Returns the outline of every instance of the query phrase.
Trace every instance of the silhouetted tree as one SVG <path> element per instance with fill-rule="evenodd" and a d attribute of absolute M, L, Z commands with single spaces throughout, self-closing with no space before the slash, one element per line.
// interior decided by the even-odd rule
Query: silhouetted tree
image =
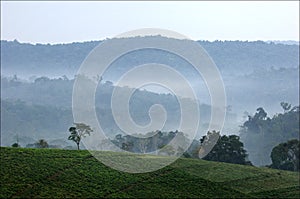
<path fill-rule="evenodd" d="M 11 145 L 13 147 L 20 147 L 19 142 L 19 137 L 20 136 L 16 135 L 16 142 Z"/>
<path fill-rule="evenodd" d="M 82 138 L 88 135 L 90 135 L 91 131 L 92 133 L 93 131 L 90 126 L 83 123 L 74 123 L 75 125 L 75 127 L 71 127 L 70 126 L 69 131 L 71 134 L 68 138 L 68 140 L 71 140 L 75 142 L 78 150 L 80 149 L 79 146 Z"/>
<path fill-rule="evenodd" d="M 230 135 L 228 136 L 224 135 L 220 137 L 219 138 L 217 142 L 212 149 L 203 159 L 206 160 L 231 163 L 238 164 L 252 165 L 251 164 L 251 162 L 247 161 L 247 156 L 248 156 L 246 151 L 244 148 L 243 144 L 240 140 L 239 136 L 235 135 Z M 203 137 L 200 141 L 203 145 L 205 138 L 205 137 Z"/>
<path fill-rule="evenodd" d="M 47 140 L 41 139 L 35 143 L 37 149 L 38 148 L 48 148 L 49 146 L 47 142 L 45 141 Z"/>
<path fill-rule="evenodd" d="M 15 147 L 16 147 L 16 148 L 21 146 L 17 143 L 14 143 L 10 146 Z"/>

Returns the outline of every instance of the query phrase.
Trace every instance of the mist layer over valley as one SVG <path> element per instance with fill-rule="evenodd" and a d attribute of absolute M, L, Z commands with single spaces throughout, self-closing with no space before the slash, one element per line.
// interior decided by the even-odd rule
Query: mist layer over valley
<path fill-rule="evenodd" d="M 48 140 L 50 144 L 62 147 L 67 147 L 73 144 L 66 140 L 68 127 L 73 124 L 72 107 L 72 95 L 74 79 L 81 64 L 92 49 L 96 47 L 101 41 L 55 45 L 31 44 L 20 43 L 16 41 L 1 41 L 1 146 L 9 146 L 18 139 L 21 145 L 25 146 L 41 138 Z M 257 41 L 253 42 L 233 41 L 199 41 L 198 43 L 205 49 L 215 63 L 219 70 L 224 83 L 227 101 L 226 116 L 223 134 L 240 134 L 240 127 L 247 119 L 248 115 L 254 115 L 258 107 L 263 107 L 271 118 L 275 114 L 283 111 L 280 106 L 280 102 L 287 102 L 293 105 L 299 105 L 299 45 L 291 45 L 269 42 Z M 199 100 L 201 117 L 200 122 L 200 130 L 196 138 L 198 139 L 205 134 L 211 117 L 210 96 L 204 80 L 201 75 L 196 73 L 192 66 L 184 60 L 172 54 L 162 51 L 150 49 L 126 54 L 112 64 L 102 77 L 95 76 L 95 80 L 100 82 L 95 96 L 97 117 L 108 137 L 112 138 L 123 131 L 116 124 L 111 111 L 111 97 L 117 81 L 125 72 L 136 66 L 151 62 L 169 65 L 181 73 L 191 84 L 194 89 Z M 130 113 L 134 121 L 141 126 L 150 123 L 149 110 L 153 104 L 161 104 L 166 110 L 167 118 L 163 131 L 177 130 L 180 119 L 179 103 L 171 91 L 158 86 L 150 87 L 146 86 L 135 91 L 130 102 Z M 131 92 L 133 88 L 123 85 L 119 88 L 125 93 Z M 185 99 L 190 103 L 195 103 L 189 99 Z M 143 75 L 136 77 L 142 79 Z"/>

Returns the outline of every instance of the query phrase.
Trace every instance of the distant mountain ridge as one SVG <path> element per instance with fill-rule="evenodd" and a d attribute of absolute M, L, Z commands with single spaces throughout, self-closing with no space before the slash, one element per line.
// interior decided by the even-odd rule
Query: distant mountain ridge
<path fill-rule="evenodd" d="M 51 44 L 32 44 L 20 43 L 17 41 L 9 41 L 1 40 L 1 65 L 2 75 L 14 75 L 23 76 L 27 78 L 31 76 L 52 76 L 56 77 L 66 75 L 70 77 L 74 77 L 80 65 L 91 50 L 101 43 L 101 41 L 92 41 L 88 42 L 50 45 Z M 276 69 L 283 68 L 294 68 L 299 67 L 299 45 L 287 45 L 276 42 L 250 41 L 216 41 L 212 42 L 206 41 L 197 41 L 208 53 L 212 58 L 220 70 L 223 75 L 230 74 L 249 74 L 255 71 L 263 69 L 269 69 L 272 67 Z M 166 57 L 162 55 L 156 59 L 159 61 Z M 178 62 L 175 58 L 174 63 Z M 125 65 L 129 63 L 121 63 Z"/>
<path fill-rule="evenodd" d="M 299 43 L 300 41 L 290 40 L 270 40 L 265 42 L 270 43 L 272 42 L 276 44 L 292 45 L 298 45 L 299 47 Z"/>

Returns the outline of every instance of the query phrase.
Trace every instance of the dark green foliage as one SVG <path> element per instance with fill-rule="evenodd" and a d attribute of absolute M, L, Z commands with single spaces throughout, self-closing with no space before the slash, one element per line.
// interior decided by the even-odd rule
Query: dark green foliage
<path fill-rule="evenodd" d="M 247 159 L 248 154 L 247 153 L 242 142 L 240 140 L 239 136 L 235 135 L 228 135 L 230 136 L 222 135 L 224 136 L 220 136 L 217 142 L 212 149 L 203 159 L 206 160 L 231 163 L 238 164 L 252 165 L 251 164 Z M 200 140 L 201 144 L 205 143 L 205 136 Z M 216 133 L 218 132 L 213 132 Z"/>
<path fill-rule="evenodd" d="M 240 141 L 239 136 L 234 135 L 224 136 L 220 137 L 218 132 L 213 131 L 208 133 L 211 139 L 204 142 L 207 136 L 203 136 L 200 140 L 200 142 L 194 140 L 191 145 L 187 151 L 183 151 L 180 147 L 176 148 L 172 145 L 168 145 L 171 140 L 176 136 L 181 136 L 179 140 L 183 142 L 188 143 L 188 138 L 181 132 L 177 131 L 165 132 L 158 131 L 154 132 L 147 133 L 148 138 L 140 138 L 133 136 L 129 135 L 123 136 L 120 134 L 116 135 L 115 139 L 111 141 L 117 146 L 124 150 L 137 153 L 146 153 L 153 152 L 160 149 L 160 155 L 174 156 L 175 155 L 182 154 L 183 157 L 190 158 L 199 158 L 199 152 L 203 147 L 205 148 L 204 144 L 207 145 L 211 142 L 213 137 L 218 140 L 216 144 L 210 152 L 206 155 L 204 159 L 207 160 L 239 164 L 252 165 L 247 159 L 247 155 L 246 151 L 243 147 L 243 143 Z M 217 134 L 217 136 L 213 135 Z"/>
<path fill-rule="evenodd" d="M 299 194 L 299 173 L 240 165 L 200 160 L 182 158 L 170 165 L 162 169 L 150 173 L 138 174 L 123 173 L 112 169 L 104 165 L 96 159 L 87 151 L 81 151 L 54 149 L 36 149 L 4 148 L 0 148 L 1 167 L 0 172 L 1 177 L 0 180 L 0 198 L 158 198 L 254 198 L 258 197 L 263 198 L 298 198 Z M 121 154 L 110 152 L 100 152 L 101 154 L 110 158 L 116 158 Z M 142 156 L 145 158 L 154 158 L 157 156 Z"/>
<path fill-rule="evenodd" d="M 14 143 L 10 146 L 15 147 L 16 147 L 16 148 L 21 146 L 17 143 Z"/>
<path fill-rule="evenodd" d="M 291 140 L 287 141 L 289 142 L 282 143 L 273 148 L 271 154 L 272 163 L 270 167 L 273 168 L 286 170 L 295 171 L 299 171 L 299 148 L 300 144 L 299 140 L 295 139 Z"/>

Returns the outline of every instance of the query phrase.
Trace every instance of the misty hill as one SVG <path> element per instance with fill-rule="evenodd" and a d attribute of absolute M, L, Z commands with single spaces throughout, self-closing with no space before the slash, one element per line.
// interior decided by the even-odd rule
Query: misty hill
<path fill-rule="evenodd" d="M 1 40 L 1 63 L 2 75 L 16 75 L 27 78 L 31 76 L 59 76 L 66 75 L 70 77 L 74 76 L 81 63 L 91 50 L 98 45 L 102 41 L 95 41 L 79 43 L 48 45 L 41 44 L 31 45 L 33 44 L 20 43 L 17 41 L 9 41 Z M 276 69 L 283 68 L 292 68 L 299 67 L 299 45 L 288 45 L 277 43 L 268 43 L 261 41 L 250 42 L 238 41 L 216 41 L 212 42 L 206 41 L 198 41 L 199 44 L 207 51 L 223 74 L 248 74 L 256 70 L 269 69 L 272 67 Z M 133 60 L 122 60 L 121 66 L 129 64 Z M 157 61 L 161 61 L 165 59 L 165 55 L 162 54 L 157 57 Z M 146 54 L 142 53 L 138 56 L 144 61 Z M 181 60 L 175 59 L 174 63 Z"/>
<path fill-rule="evenodd" d="M 299 68 L 282 68 L 280 69 L 275 69 L 256 71 L 248 75 L 230 76 L 223 77 L 227 96 L 227 104 L 231 106 L 231 111 L 241 117 L 245 111 L 255 110 L 258 106 L 262 106 L 269 110 L 270 115 L 280 111 L 279 103 L 285 101 L 293 104 L 297 104 L 299 100 Z M 28 103 L 31 104 L 47 105 L 61 107 L 71 107 L 73 86 L 74 79 L 69 79 L 66 77 L 61 77 L 53 79 L 46 77 L 36 77 L 33 82 L 25 81 L 16 76 L 14 77 L 9 77 L 1 76 L 1 99 L 19 99 Z M 102 102 L 109 106 L 110 104 L 107 97 L 103 98 L 103 95 L 108 95 L 112 92 L 113 84 L 108 82 L 103 82 L 99 88 L 96 94 Z M 201 103 L 209 104 L 210 102 L 208 93 L 204 92 L 206 88 L 197 83 L 202 81 L 195 81 L 195 88 Z M 165 95 L 152 93 L 148 98 Z M 139 94 L 146 94 L 146 90 Z M 144 99 L 148 100 L 145 96 Z"/>
<path fill-rule="evenodd" d="M 197 41 L 210 55 L 220 70 L 225 86 L 227 97 L 227 104 L 231 106 L 233 112 L 241 116 L 244 111 L 250 111 L 260 106 L 267 108 L 272 113 L 279 112 L 276 108 L 281 101 L 286 101 L 293 104 L 297 104 L 299 100 L 299 45 L 288 45 L 271 42 L 271 43 L 260 41 L 251 42 L 235 41 L 216 41 L 212 42 L 204 41 Z M 38 44 L 34 45 L 30 44 L 20 43 L 16 41 L 1 41 L 1 76 L 10 76 L 17 75 L 18 78 L 25 78 L 34 81 L 42 76 L 50 78 L 56 77 L 73 78 L 82 62 L 89 52 L 98 45 L 102 41 L 95 41 L 79 43 L 49 45 Z M 110 81 L 114 82 L 134 65 L 145 64 L 145 63 L 154 62 L 170 65 L 175 68 L 189 80 L 194 85 L 199 99 L 204 103 L 209 104 L 210 100 L 204 81 L 199 76 L 195 75 L 195 71 L 190 69 L 191 66 L 178 57 L 159 50 L 142 50 L 138 52 L 132 52 L 115 62 L 104 75 L 104 81 Z M 33 90 L 32 85 L 10 89 L 3 87 L 1 98 L 16 98 L 31 102 L 36 101 L 47 102 L 55 96 L 56 107 L 62 104 L 70 104 L 71 88 L 71 84 L 64 81 L 51 85 L 47 82 L 43 91 L 40 89 L 34 91 L 41 92 L 48 92 L 50 88 L 57 93 L 45 94 L 49 98 L 41 97 L 34 100 L 27 95 L 33 96 Z M 68 84 L 68 86 L 61 86 L 62 82 Z M 64 95 L 69 97 L 61 97 Z"/>
<path fill-rule="evenodd" d="M 1 78 L 1 146 L 10 146 L 16 139 L 17 134 L 20 139 L 31 138 L 31 140 L 36 140 L 43 138 L 47 140 L 56 139 L 66 140 L 68 127 L 72 125 L 73 121 L 72 110 L 72 92 L 74 79 L 70 80 L 65 78 L 51 79 L 44 77 L 39 78 L 32 82 L 23 82 L 16 79 Z M 139 125 L 146 125 L 150 123 L 149 111 L 152 105 L 159 104 L 165 108 L 167 114 L 164 129 L 165 131 L 178 129 L 180 121 L 180 110 L 179 103 L 174 95 L 168 94 L 159 94 L 143 90 L 136 90 L 131 98 L 129 108 L 132 119 Z M 113 91 L 116 87 L 110 82 L 100 83 L 97 89 L 96 96 L 96 110 L 97 116 L 102 127 L 108 136 L 112 137 L 119 133 L 122 133 L 121 129 L 116 124 L 112 113 L 111 104 L 111 99 Z M 207 127 L 210 117 L 210 106 L 206 104 L 200 104 L 201 124 L 203 128 Z M 227 115 L 228 120 L 236 120 L 236 115 L 228 112 Z M 123 93 L 131 92 L 132 89 L 127 87 L 120 87 Z M 34 141 L 22 141 L 20 145 L 25 146 Z M 187 99 L 191 103 L 195 103 Z"/>
<path fill-rule="evenodd" d="M 68 197 L 77 198 L 82 197 L 87 198 L 122 198 L 155 198 L 159 197 L 170 198 L 282 198 L 298 198 L 299 194 L 299 173 L 270 169 L 201 160 L 189 159 L 181 158 L 165 168 L 152 172 L 140 174 L 133 174 L 116 171 L 104 165 L 95 158 L 87 151 L 64 150 L 52 149 L 34 149 L 4 148 L 2 147 L 0 151 L 1 165 L 1 185 L 0 198 L 42 198 L 40 197 L 62 198 Z M 137 159 L 142 158 L 151 161 L 156 160 L 162 160 L 169 157 L 142 155 L 135 155 L 126 154 L 130 160 L 133 158 Z M 98 152 L 103 156 L 109 158 L 118 158 L 124 154 L 112 152 Z"/>
<path fill-rule="evenodd" d="M 68 133 L 68 127 L 72 125 L 73 121 L 71 102 L 72 102 L 72 92 L 73 80 L 45 79 L 30 83 L 26 83 L 2 78 L 1 119 L 1 146 L 9 146 L 19 137 L 21 145 L 24 146 L 41 138 L 48 140 L 57 139 L 66 140 Z M 156 104 L 160 104 L 165 108 L 167 115 L 167 119 L 165 125 L 164 130 L 175 130 L 179 127 L 180 119 L 180 109 L 179 104 L 175 96 L 170 94 L 159 94 L 150 92 L 143 90 L 137 90 L 132 96 L 129 108 L 133 120 L 140 125 L 146 125 L 151 121 L 148 113 L 152 105 Z M 106 82 L 98 87 L 96 94 L 96 110 L 97 116 L 102 127 L 108 136 L 112 137 L 119 133 L 122 133 L 121 129 L 116 125 L 111 108 L 111 98 L 114 87 L 110 82 Z M 200 104 L 201 124 L 203 128 L 207 127 L 210 117 L 210 106 L 206 104 Z M 227 112 L 227 121 L 236 120 L 236 114 Z M 123 93 L 130 92 L 131 88 L 121 88 Z M 66 145 L 60 146 L 65 147 Z"/>

